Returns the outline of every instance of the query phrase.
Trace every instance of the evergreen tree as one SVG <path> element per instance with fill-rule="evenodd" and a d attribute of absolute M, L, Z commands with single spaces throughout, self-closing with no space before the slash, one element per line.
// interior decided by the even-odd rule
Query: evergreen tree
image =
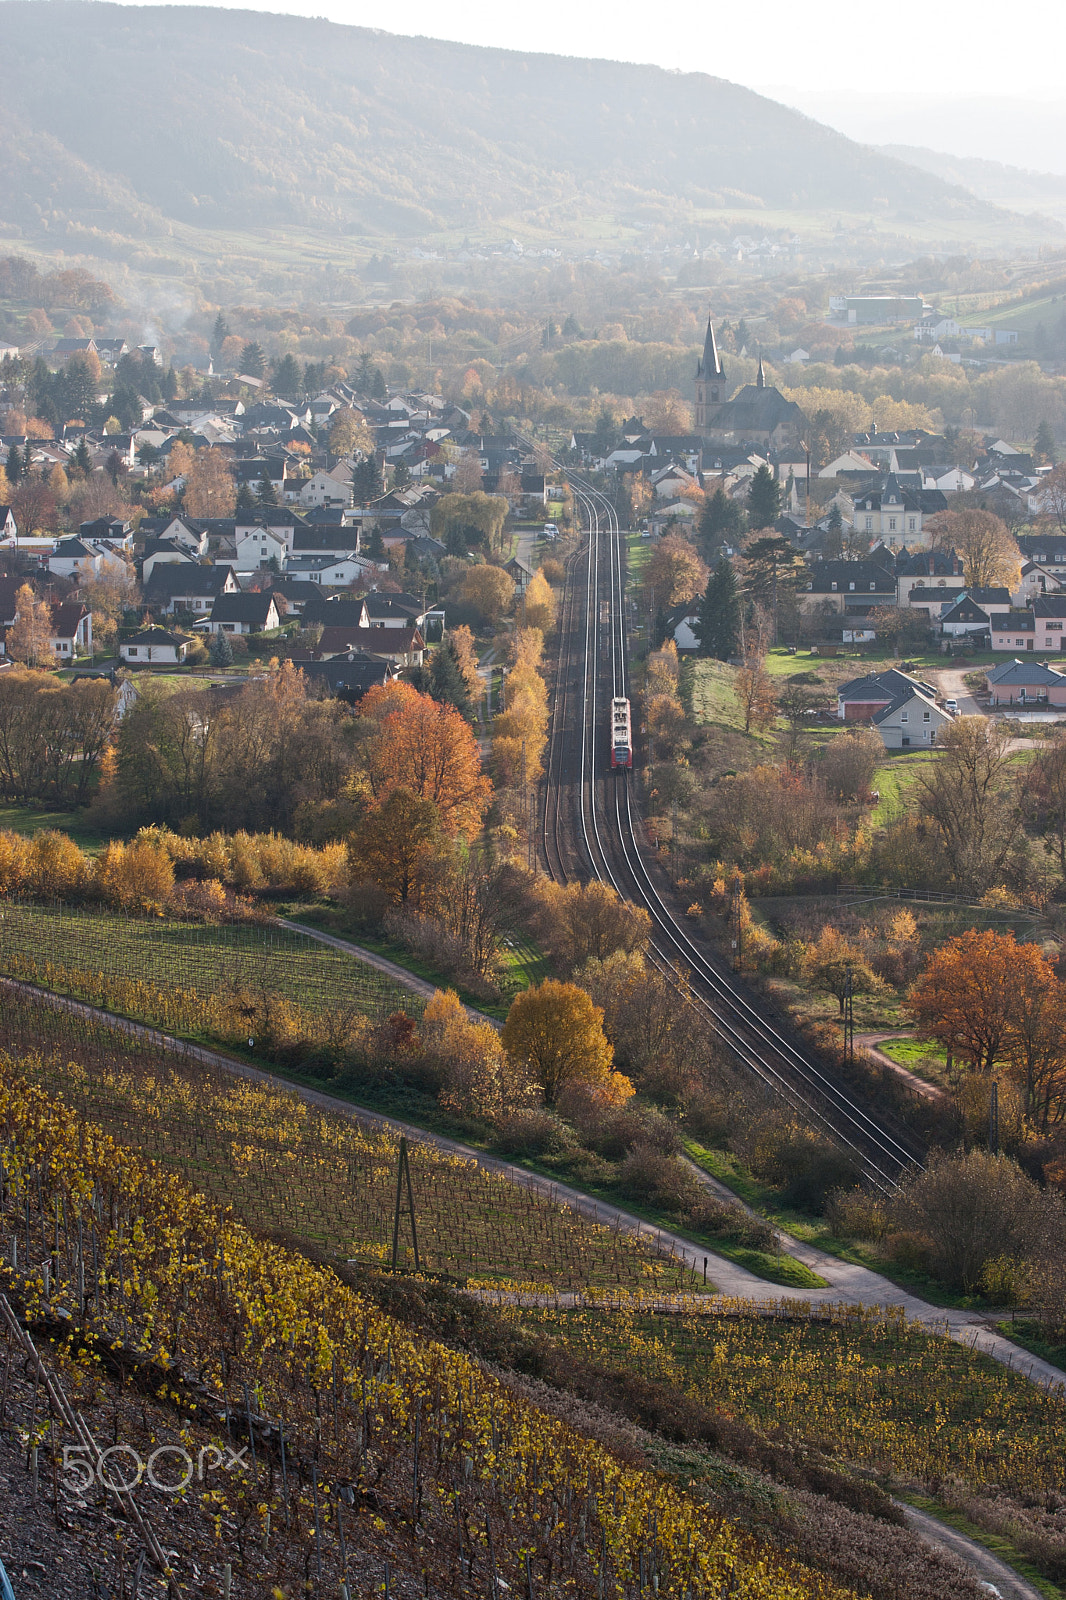
<path fill-rule="evenodd" d="M 452 705 L 465 717 L 470 718 L 472 714 L 470 698 L 455 652 L 450 640 L 446 638 L 433 654 L 430 672 L 431 687 L 430 691 L 434 699 Z"/>
<path fill-rule="evenodd" d="M 277 495 L 267 469 L 265 466 L 258 487 L 258 505 L 263 506 L 274 506 L 278 504 Z"/>
<path fill-rule="evenodd" d="M 780 506 L 780 486 L 769 466 L 765 463 L 757 469 L 750 483 L 748 497 L 748 515 L 751 528 L 758 530 L 773 527 L 778 517 Z"/>
<path fill-rule="evenodd" d="M 312 395 L 317 393 L 325 387 L 325 380 L 326 366 L 324 362 L 308 362 L 304 369 L 303 381 L 305 392 Z"/>
<path fill-rule="evenodd" d="M 738 653 L 741 617 L 739 596 L 731 562 L 722 556 L 709 577 L 699 609 L 697 628 L 701 655 L 725 661 Z"/>
<path fill-rule="evenodd" d="M 240 360 L 240 370 L 243 374 L 256 378 L 262 378 L 265 371 L 265 358 L 261 346 L 256 342 L 252 341 L 245 344 L 242 350 Z"/>
<path fill-rule="evenodd" d="M 380 475 L 375 457 L 371 455 L 361 460 L 353 471 L 353 494 L 357 503 L 364 506 L 380 494 Z"/>
<path fill-rule="evenodd" d="M 371 393 L 373 399 L 384 402 L 388 397 L 388 391 L 384 375 L 380 368 L 375 367 L 372 376 Z"/>
<path fill-rule="evenodd" d="M 1054 432 L 1046 419 L 1041 421 L 1035 439 L 1033 453 L 1041 464 L 1054 465 L 1056 460 L 1056 444 Z"/>
<path fill-rule="evenodd" d="M 9 481 L 13 487 L 17 485 L 23 476 L 23 465 L 22 458 L 18 445 L 12 444 L 9 448 L 6 463 L 6 473 Z M 84 448 L 84 439 L 81 446 Z"/>
<path fill-rule="evenodd" d="M 27 438 L 23 454 L 23 460 L 22 477 L 29 478 L 32 472 L 33 461 L 31 441 Z"/>
<path fill-rule="evenodd" d="M 380 527 L 375 526 L 370 535 L 367 548 L 367 554 L 370 560 L 377 562 L 383 562 L 386 558 L 386 551 Z"/>
<path fill-rule="evenodd" d="M 828 559 L 835 559 L 841 556 L 843 545 L 843 519 L 839 504 L 835 500 L 830 507 L 827 525 L 827 530 L 823 543 L 823 555 Z"/>
<path fill-rule="evenodd" d="M 361 353 L 359 364 L 354 375 L 355 386 L 362 394 L 370 394 L 372 381 L 372 371 L 371 358 L 368 350 Z"/>
<path fill-rule="evenodd" d="M 254 511 L 257 504 L 256 498 L 249 485 L 245 483 L 241 483 L 237 490 L 235 510 L 238 514 Z"/>
<path fill-rule="evenodd" d="M 221 353 L 225 341 L 230 335 L 230 330 L 220 309 L 217 315 L 212 332 L 211 349 L 214 356 L 218 357 Z"/>
<path fill-rule="evenodd" d="M 92 461 L 86 439 L 83 435 L 72 459 L 75 467 L 86 477 L 92 472 Z M 8 471 L 10 476 L 10 461 Z"/>
<path fill-rule="evenodd" d="M 273 376 L 273 386 L 276 394 L 295 397 L 303 393 L 304 380 L 299 364 L 290 352 L 274 365 Z"/>
<path fill-rule="evenodd" d="M 394 488 L 398 490 L 403 490 L 410 486 L 412 480 L 409 468 L 402 459 L 397 465 L 394 471 Z"/>
<path fill-rule="evenodd" d="M 719 487 L 705 501 L 699 524 L 699 535 L 705 559 L 714 558 L 720 547 L 726 545 L 734 548 L 738 546 L 745 530 L 745 515 L 742 507 Z"/>
<path fill-rule="evenodd" d="M 210 647 L 210 656 L 211 664 L 217 668 L 229 667 L 233 663 L 234 655 L 231 641 L 227 632 L 219 631 L 214 635 Z"/>
<path fill-rule="evenodd" d="M 177 375 L 172 363 L 164 374 L 160 385 L 162 397 L 168 403 L 172 402 L 177 398 L 178 388 Z"/>

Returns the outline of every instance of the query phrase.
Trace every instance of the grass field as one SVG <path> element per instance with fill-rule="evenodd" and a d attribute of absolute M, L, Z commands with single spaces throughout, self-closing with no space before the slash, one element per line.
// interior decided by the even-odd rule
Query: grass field
<path fill-rule="evenodd" d="M 110 831 L 105 835 L 86 823 L 84 810 L 58 810 L 36 805 L 13 802 L 0 802 L 0 830 L 7 830 L 29 836 L 50 830 L 57 830 L 68 834 L 84 851 L 95 852 L 102 850 L 112 835 Z"/>

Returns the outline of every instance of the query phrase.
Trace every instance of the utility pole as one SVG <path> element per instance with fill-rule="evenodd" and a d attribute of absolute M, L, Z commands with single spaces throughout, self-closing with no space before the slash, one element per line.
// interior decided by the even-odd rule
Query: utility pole
<path fill-rule="evenodd" d="M 396 1271 L 398 1266 L 399 1236 L 403 1191 L 405 1184 L 407 1195 L 407 1209 L 410 1217 L 411 1235 L 414 1256 L 415 1270 L 420 1272 L 420 1263 L 417 1238 L 415 1208 L 406 1137 L 401 1135 L 399 1147 L 392 1247 L 392 1271 Z"/>
<path fill-rule="evenodd" d="M 742 970 L 743 903 L 744 897 L 743 879 L 738 871 L 734 876 L 731 895 L 730 926 L 733 970 L 739 974 Z"/>
<path fill-rule="evenodd" d="M 851 962 L 848 962 L 845 969 L 843 1025 L 844 1025 L 844 1047 L 845 1059 L 849 1066 L 854 1064 L 854 1026 L 853 1003 L 853 978 Z"/>

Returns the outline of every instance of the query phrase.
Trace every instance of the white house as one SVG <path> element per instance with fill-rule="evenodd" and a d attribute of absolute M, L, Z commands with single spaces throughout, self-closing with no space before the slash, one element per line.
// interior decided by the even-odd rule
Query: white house
<path fill-rule="evenodd" d="M 59 541 L 47 558 L 48 570 L 55 575 L 74 579 L 97 578 L 105 569 L 117 572 L 126 571 L 126 564 L 121 555 L 105 546 L 77 538 L 71 537 Z"/>
<path fill-rule="evenodd" d="M 938 733 L 951 719 L 950 713 L 938 706 L 934 700 L 920 691 L 915 691 L 898 696 L 891 704 L 875 714 L 872 721 L 887 748 L 930 747 L 936 743 Z"/>
<path fill-rule="evenodd" d="M 697 630 L 699 615 L 699 596 L 690 600 L 681 602 L 670 609 L 665 620 L 668 633 L 673 639 L 678 651 L 697 651 L 701 645 Z"/>
<path fill-rule="evenodd" d="M 366 573 L 376 571 L 374 563 L 357 556 L 289 556 L 284 563 L 284 573 L 288 577 L 333 587 L 347 587 Z"/>
<path fill-rule="evenodd" d="M 286 558 L 288 551 L 287 541 L 283 531 L 259 527 L 252 529 L 243 529 L 235 537 L 235 564 L 238 571 L 245 572 L 257 570 L 268 565 L 273 558 L 280 565 Z"/>
<path fill-rule="evenodd" d="M 212 633 L 247 634 L 267 631 L 278 628 L 281 620 L 271 593 L 222 593 L 215 599 L 206 628 Z"/>
<path fill-rule="evenodd" d="M 308 509 L 323 506 L 347 507 L 352 503 L 351 467 L 346 463 L 340 463 L 330 471 L 318 470 L 301 486 L 299 497 L 300 503 Z"/>
<path fill-rule="evenodd" d="M 187 564 L 196 564 L 196 558 L 189 549 L 175 540 L 165 539 L 158 539 L 147 542 L 141 566 L 142 581 L 147 583 L 156 567 L 162 565 Z"/>
<path fill-rule="evenodd" d="M 161 628 L 149 628 L 120 643 L 119 650 L 121 659 L 133 665 L 165 664 L 176 665 L 182 662 L 193 642 L 190 638 Z"/>

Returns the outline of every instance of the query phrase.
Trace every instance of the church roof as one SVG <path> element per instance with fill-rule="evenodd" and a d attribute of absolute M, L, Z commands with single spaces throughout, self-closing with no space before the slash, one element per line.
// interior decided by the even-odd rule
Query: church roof
<path fill-rule="evenodd" d="M 797 403 L 788 400 L 774 387 L 749 384 L 742 387 L 733 398 L 718 409 L 711 420 L 708 430 L 717 433 L 728 433 L 742 437 L 749 434 L 772 433 L 779 425 L 787 423 L 802 427 L 807 419 Z"/>
<path fill-rule="evenodd" d="M 725 374 L 717 349 L 712 320 L 708 317 L 703 354 L 698 363 L 696 375 L 697 379 L 719 378 L 724 380 Z"/>

